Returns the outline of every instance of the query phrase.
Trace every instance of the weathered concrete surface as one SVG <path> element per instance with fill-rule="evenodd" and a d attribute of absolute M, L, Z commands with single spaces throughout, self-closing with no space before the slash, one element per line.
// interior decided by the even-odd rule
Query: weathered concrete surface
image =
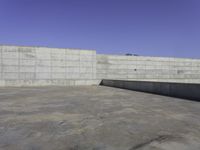
<path fill-rule="evenodd" d="M 147 81 L 164 82 L 189 83 L 200 83 L 200 59 L 189 59 L 181 58 L 159 57 L 154 57 L 134 56 L 112 55 L 100 55 L 98 54 L 96 58 L 97 60 L 97 76 L 96 74 L 97 79 L 101 79 L 122 80 Z"/>
<path fill-rule="evenodd" d="M 96 51 L 92 50 L 65 49 L 40 47 L 12 46 L 0 46 L 0 86 L 4 87 L 11 86 L 49 86 L 54 85 L 58 86 L 91 85 L 98 85 L 102 79 L 130 80 L 145 81 L 168 82 L 189 83 L 200 83 L 200 59 L 167 58 L 157 57 L 130 56 L 116 55 L 106 55 L 96 54 Z"/>
<path fill-rule="evenodd" d="M 81 87 L 55 87 L 9 88 L 0 88 L 0 149 L 5 150 L 176 150 L 200 150 L 200 103 L 186 100 L 132 91 L 107 87 L 87 86 Z"/>
<path fill-rule="evenodd" d="M 200 101 L 200 84 L 184 83 L 178 83 L 160 82 L 141 81 L 133 81 L 115 80 L 102 80 L 101 85 L 126 89 L 137 91 L 145 92 L 163 95 L 175 97 L 180 98 L 188 99 L 196 101 Z"/>
<path fill-rule="evenodd" d="M 39 47 L 12 46 L 0 46 L 0 86 L 44 86 L 55 85 L 60 86 L 89 85 L 98 84 L 98 81 L 96 81 L 96 51 L 88 50 L 66 49 Z"/>

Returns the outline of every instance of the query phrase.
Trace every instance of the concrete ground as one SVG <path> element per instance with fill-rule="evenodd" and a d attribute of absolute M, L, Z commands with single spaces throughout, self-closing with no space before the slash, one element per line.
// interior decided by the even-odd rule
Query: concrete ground
<path fill-rule="evenodd" d="M 200 150 L 200 102 L 189 101 L 181 99 L 173 98 L 151 94 L 120 89 L 108 87 L 94 86 L 82 86 L 78 87 L 49 87 L 15 88 L 0 88 L 0 149 L 3 150 Z"/>

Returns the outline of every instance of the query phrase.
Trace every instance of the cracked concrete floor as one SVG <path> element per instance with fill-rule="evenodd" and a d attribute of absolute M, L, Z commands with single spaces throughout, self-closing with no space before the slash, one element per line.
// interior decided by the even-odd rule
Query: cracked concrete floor
<path fill-rule="evenodd" d="M 0 88 L 0 149 L 3 150 L 200 150 L 200 103 L 181 99 L 120 89 L 100 86 L 81 86 L 79 87 L 40 87 L 18 88 Z"/>

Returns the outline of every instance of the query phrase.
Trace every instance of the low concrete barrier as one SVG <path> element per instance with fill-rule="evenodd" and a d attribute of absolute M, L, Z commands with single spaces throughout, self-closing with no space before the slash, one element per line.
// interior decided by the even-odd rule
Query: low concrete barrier
<path fill-rule="evenodd" d="M 182 83 L 176 83 L 162 82 L 158 82 L 140 81 L 133 81 L 115 80 L 102 80 L 101 85 L 126 89 L 138 91 L 151 93 L 163 95 L 180 98 L 188 99 L 196 101 L 200 101 L 200 84 Z"/>

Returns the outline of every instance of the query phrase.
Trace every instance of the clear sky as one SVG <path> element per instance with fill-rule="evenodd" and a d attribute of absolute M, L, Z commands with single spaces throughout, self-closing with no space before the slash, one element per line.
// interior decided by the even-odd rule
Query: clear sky
<path fill-rule="evenodd" d="M 109 53 L 120 54 L 131 53 L 148 56 L 164 56 L 181 57 L 200 58 L 200 0 L 0 0 L 0 44 L 35 46 L 43 46 L 65 48 L 95 49 L 99 53 Z"/>

